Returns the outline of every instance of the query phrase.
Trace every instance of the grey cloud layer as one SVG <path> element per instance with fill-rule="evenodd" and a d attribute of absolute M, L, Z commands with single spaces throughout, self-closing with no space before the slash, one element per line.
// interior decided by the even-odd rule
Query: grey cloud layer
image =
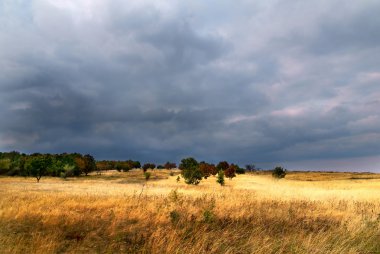
<path fill-rule="evenodd" d="M 375 1 L 348 2 L 336 1 L 258 1 L 254 3 L 238 1 L 232 5 L 226 1 L 194 1 L 190 3 L 154 1 L 77 1 L 60 3 L 55 1 L 3 1 L 0 5 L 0 114 L 0 150 L 16 149 L 27 152 L 91 152 L 98 158 L 153 160 L 159 162 L 178 160 L 184 156 L 195 156 L 201 160 L 216 161 L 225 159 L 243 164 L 248 162 L 277 163 L 282 161 L 329 160 L 380 155 L 380 98 L 380 35 L 379 3 Z M 373 169 L 373 162 L 365 167 Z"/>

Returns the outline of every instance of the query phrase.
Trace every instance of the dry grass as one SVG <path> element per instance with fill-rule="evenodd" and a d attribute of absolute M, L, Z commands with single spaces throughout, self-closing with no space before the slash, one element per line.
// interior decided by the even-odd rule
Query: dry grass
<path fill-rule="evenodd" d="M 101 176 L 95 175 L 65 180 L 56 178 L 43 178 L 38 185 L 33 178 L 0 178 L 0 253 L 7 253 L 272 253 L 380 253 L 380 180 L 376 179 L 379 175 L 363 174 L 355 178 L 346 173 L 294 173 L 287 175 L 288 179 L 274 180 L 269 175 L 240 175 L 231 181 L 227 179 L 224 188 L 216 184 L 214 176 L 202 182 L 199 186 L 190 186 L 176 182 L 176 176 L 169 176 L 169 171 L 156 171 L 152 172 L 152 179 L 145 183 L 143 173 L 134 171 L 126 173 L 110 172 Z"/>

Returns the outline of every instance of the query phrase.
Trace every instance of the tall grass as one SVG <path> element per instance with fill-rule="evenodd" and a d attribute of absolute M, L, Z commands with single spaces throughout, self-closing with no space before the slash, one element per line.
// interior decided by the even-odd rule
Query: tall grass
<path fill-rule="evenodd" d="M 213 177 L 197 186 L 190 186 L 176 182 L 176 176 L 169 176 L 168 172 L 152 172 L 152 180 L 146 182 L 142 172 L 117 173 L 100 177 L 92 176 L 65 181 L 60 179 L 44 178 L 37 185 L 32 179 L 14 178 L 0 178 L 0 253 L 7 253 L 266 253 L 380 253 L 380 199 L 377 179 L 370 182 L 346 180 L 342 182 L 317 183 L 287 180 L 273 181 L 270 177 L 250 175 L 239 176 L 231 181 L 227 180 L 224 187 L 218 185 Z M 355 195 L 355 193 L 366 193 L 366 196 Z M 311 196 L 313 190 L 318 192 Z"/>

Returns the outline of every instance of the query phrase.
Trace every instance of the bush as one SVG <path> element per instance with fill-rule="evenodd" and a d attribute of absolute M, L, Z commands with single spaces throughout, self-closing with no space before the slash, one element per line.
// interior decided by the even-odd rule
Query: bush
<path fill-rule="evenodd" d="M 275 178 L 284 178 L 287 172 L 285 171 L 287 170 L 282 167 L 278 166 L 274 169 L 273 168 L 272 175 Z"/>
<path fill-rule="evenodd" d="M 151 177 L 151 173 L 149 172 L 144 172 L 145 179 L 147 182 L 150 178 Z"/>
<path fill-rule="evenodd" d="M 175 210 L 174 210 L 170 212 L 169 216 L 172 224 L 175 224 L 173 225 L 177 224 L 180 218 L 180 214 Z"/>
<path fill-rule="evenodd" d="M 220 170 L 217 175 L 217 180 L 216 182 L 220 184 L 222 186 L 223 186 L 225 182 L 224 177 L 224 172 L 221 170 Z"/>
<path fill-rule="evenodd" d="M 204 209 L 203 216 L 203 221 L 206 223 L 212 223 L 214 221 L 215 215 L 211 209 L 206 209 L 205 211 Z"/>

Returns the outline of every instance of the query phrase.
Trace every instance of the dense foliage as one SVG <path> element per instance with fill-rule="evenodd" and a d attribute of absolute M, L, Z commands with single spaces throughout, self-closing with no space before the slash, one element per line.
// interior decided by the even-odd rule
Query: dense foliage
<path fill-rule="evenodd" d="M 238 166 L 234 164 L 230 164 L 228 168 L 224 170 L 224 173 L 227 178 L 232 179 L 234 177 L 236 177 L 236 171 L 238 168 Z"/>
<path fill-rule="evenodd" d="M 93 156 L 89 154 L 84 155 L 77 153 L 47 154 L 43 154 L 37 153 L 29 154 L 20 153 L 16 151 L 0 153 L 0 175 L 17 176 L 31 176 L 36 177 L 38 183 L 42 176 L 64 177 L 62 178 L 77 176 L 82 174 L 87 175 L 92 172 L 98 170 L 109 170 L 114 169 L 127 171 L 133 168 L 140 168 L 140 162 L 131 160 L 125 161 L 102 161 L 96 162 Z"/>
<path fill-rule="evenodd" d="M 172 163 L 168 161 L 168 162 L 165 163 L 164 166 L 165 169 L 173 169 L 177 167 L 176 164 L 177 163 Z"/>
<path fill-rule="evenodd" d="M 221 170 L 220 170 L 217 175 L 217 179 L 216 182 L 220 184 L 222 186 L 223 186 L 225 182 L 224 177 L 224 172 Z"/>
<path fill-rule="evenodd" d="M 287 172 L 285 171 L 287 170 L 282 167 L 278 166 L 277 167 L 276 166 L 274 170 L 273 168 L 272 175 L 273 177 L 278 178 L 284 178 Z"/>
<path fill-rule="evenodd" d="M 145 173 L 148 169 L 155 169 L 156 167 L 157 166 L 153 163 L 145 163 L 142 168 Z"/>
<path fill-rule="evenodd" d="M 79 153 L 45 154 L 38 153 L 28 154 L 20 153 L 16 151 L 0 153 L 0 175 L 17 176 L 32 176 L 36 178 L 38 183 L 43 176 L 64 177 L 62 178 L 86 175 L 95 171 L 100 175 L 102 171 L 113 170 L 126 172 L 132 169 L 142 168 L 144 173 L 149 169 L 173 169 L 177 167 L 176 163 L 167 161 L 165 164 L 159 164 L 156 168 L 156 163 L 145 163 L 142 167 L 140 161 L 126 160 L 122 161 L 118 160 L 106 160 L 96 161 L 94 157 L 89 154 L 83 155 Z M 181 160 L 179 167 L 182 176 L 187 184 L 199 184 L 201 180 L 218 174 L 219 184 L 224 185 L 224 176 L 231 179 L 238 174 L 243 174 L 247 171 L 235 164 L 230 164 L 226 161 L 219 162 L 216 166 L 205 161 L 199 162 L 192 157 L 188 157 Z M 287 172 L 280 167 L 273 170 L 273 176 L 280 178 L 284 177 Z M 255 166 L 253 164 L 245 166 L 248 171 L 255 170 Z M 147 181 L 151 175 L 145 174 Z"/>
<path fill-rule="evenodd" d="M 199 167 L 199 164 L 194 158 L 190 157 L 181 160 L 181 165 L 180 163 L 179 167 L 182 171 L 181 173 L 187 184 L 192 184 L 196 185 L 199 184 L 203 176 L 203 175 Z"/>

